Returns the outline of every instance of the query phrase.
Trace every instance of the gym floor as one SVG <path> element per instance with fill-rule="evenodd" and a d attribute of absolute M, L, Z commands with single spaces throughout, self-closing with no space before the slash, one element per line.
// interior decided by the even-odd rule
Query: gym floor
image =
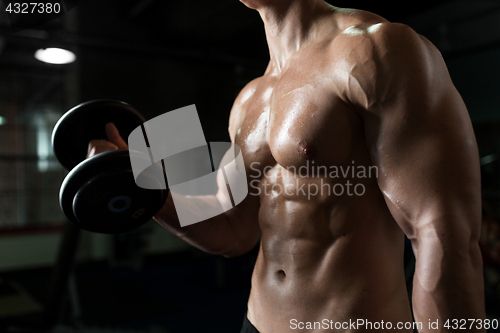
<path fill-rule="evenodd" d="M 140 268 L 111 265 L 107 262 L 102 262 L 77 265 L 75 271 L 77 290 L 76 296 L 70 297 L 64 318 L 59 326 L 50 332 L 139 332 L 150 333 L 239 332 L 246 309 L 246 303 L 250 290 L 250 277 L 256 257 L 255 251 L 244 256 L 232 259 L 206 255 L 196 251 L 145 258 Z M 51 274 L 51 269 L 40 269 L 27 272 L 18 272 L 3 274 L 3 279 L 13 282 L 21 286 L 38 301 L 43 302 Z M 79 322 L 81 329 L 69 328 Z M 77 306 L 69 306 L 76 301 Z"/>
<path fill-rule="evenodd" d="M 246 309 L 246 304 L 250 290 L 250 280 L 257 253 L 257 247 L 245 256 L 229 259 L 206 254 L 194 249 L 183 252 L 145 257 L 140 260 L 122 261 L 118 264 L 112 261 L 77 264 L 74 271 L 75 292 L 70 292 L 69 300 L 65 303 L 63 316 L 57 326 L 46 333 L 140 333 L 207 333 L 211 332 L 224 333 L 239 332 Z M 47 297 L 48 286 L 53 271 L 50 267 L 45 269 L 27 270 L 2 274 L 3 286 L 0 290 L 0 294 L 7 292 L 6 282 L 24 290 L 25 294 L 42 304 Z M 487 296 L 495 294 L 490 290 L 486 290 L 486 303 L 489 318 L 500 318 L 500 306 L 495 298 Z M 487 332 L 500 332 L 500 330 L 490 330 Z"/>

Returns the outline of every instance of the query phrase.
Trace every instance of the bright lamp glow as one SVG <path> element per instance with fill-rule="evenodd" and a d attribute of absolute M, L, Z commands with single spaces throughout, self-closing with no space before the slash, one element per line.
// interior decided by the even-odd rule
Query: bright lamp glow
<path fill-rule="evenodd" d="M 42 49 L 37 50 L 35 54 L 35 58 L 43 62 L 53 64 L 67 64 L 75 61 L 76 57 L 74 53 L 70 51 L 64 49 L 56 48 L 48 48 Z"/>

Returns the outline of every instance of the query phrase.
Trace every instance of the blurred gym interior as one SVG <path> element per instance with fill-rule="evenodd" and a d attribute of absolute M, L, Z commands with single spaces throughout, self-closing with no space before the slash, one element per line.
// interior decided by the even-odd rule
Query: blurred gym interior
<path fill-rule="evenodd" d="M 269 56 L 262 22 L 257 12 L 249 10 L 237 0 L 84 0 L 66 2 L 65 14 L 38 25 L 26 27 L 22 15 L 6 17 L 6 1 L 0 1 L 0 174 L 0 333 L 16 326 L 16 332 L 140 332 L 160 333 L 239 332 L 250 289 L 250 279 L 258 248 L 241 257 L 227 259 L 198 251 L 152 221 L 132 232 L 116 235 L 96 234 L 78 230 L 68 223 L 59 206 L 59 187 L 67 172 L 55 159 L 51 145 L 51 131 L 62 114 L 79 103 L 96 99 L 115 99 L 130 103 L 148 119 L 187 105 L 196 104 L 207 141 L 229 141 L 227 118 L 234 99 L 244 85 L 264 72 Z M 488 318 L 500 318 L 500 93 L 500 0 L 425 0 L 412 5 L 406 2 L 341 0 L 329 2 L 334 6 L 370 10 L 392 21 L 407 24 L 433 42 L 443 54 L 454 82 L 465 101 L 475 128 L 481 156 L 483 195 L 483 226 L 481 244 L 484 263 L 485 294 Z M 77 60 L 67 64 L 47 64 L 34 58 L 37 49 L 58 47 L 73 51 Z M 406 256 L 408 287 L 411 283 L 413 257 L 410 251 Z"/>

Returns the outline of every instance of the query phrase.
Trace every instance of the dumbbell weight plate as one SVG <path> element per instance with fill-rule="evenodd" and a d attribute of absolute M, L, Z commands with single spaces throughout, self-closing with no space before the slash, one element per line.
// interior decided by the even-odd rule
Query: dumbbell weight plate
<path fill-rule="evenodd" d="M 81 104 L 73 108 L 64 114 L 57 123 L 53 131 L 52 138 L 52 143 L 55 156 L 66 169 L 70 170 L 86 158 L 89 141 L 96 139 L 106 139 L 105 126 L 108 122 L 113 122 L 116 126 L 121 136 L 126 140 L 131 132 L 146 121 L 133 107 L 126 103 L 112 100 L 96 100 Z"/>
<path fill-rule="evenodd" d="M 135 184 L 130 162 L 129 150 L 116 150 L 102 153 L 84 161 L 72 170 L 65 179 L 60 189 L 60 202 L 62 210 L 69 219 L 87 231 L 102 233 L 120 233 L 130 231 L 146 223 L 163 205 L 168 195 L 168 190 L 158 190 L 142 189 Z M 151 177 L 152 181 L 156 181 L 152 175 L 141 174 L 141 177 Z"/>

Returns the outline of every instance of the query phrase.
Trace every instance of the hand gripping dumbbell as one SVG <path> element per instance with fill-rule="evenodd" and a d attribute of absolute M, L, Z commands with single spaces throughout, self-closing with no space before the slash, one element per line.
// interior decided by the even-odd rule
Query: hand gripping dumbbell
<path fill-rule="evenodd" d="M 53 130 L 52 143 L 55 156 L 64 167 L 70 171 L 62 183 L 59 195 L 61 209 L 68 219 L 87 231 L 103 233 L 119 233 L 131 231 L 147 222 L 160 210 L 168 196 L 169 190 L 162 179 L 154 179 L 163 172 L 145 170 L 140 176 L 147 178 L 150 183 L 161 182 L 155 189 L 145 189 L 136 185 L 131 165 L 129 150 L 117 150 L 104 152 L 87 159 L 86 157 L 89 141 L 96 139 L 106 139 L 105 126 L 108 122 L 114 123 L 122 138 L 127 138 L 132 131 L 143 124 L 146 120 L 131 106 L 122 102 L 110 100 L 98 100 L 81 104 L 70 110 L 61 117 Z M 152 165 L 151 170 L 162 167 L 159 165 Z"/>

